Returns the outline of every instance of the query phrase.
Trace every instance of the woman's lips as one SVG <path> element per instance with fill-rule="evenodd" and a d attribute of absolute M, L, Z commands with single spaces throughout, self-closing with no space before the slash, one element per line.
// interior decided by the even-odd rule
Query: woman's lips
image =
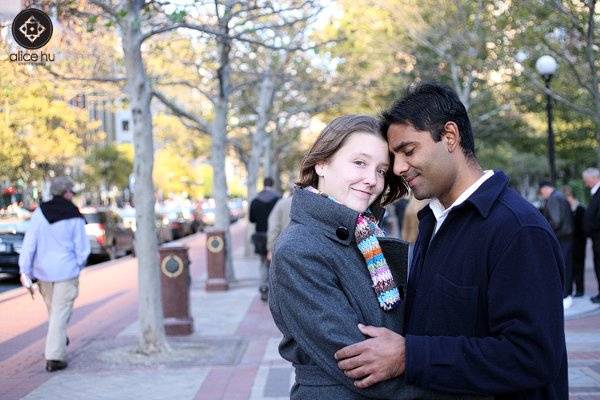
<path fill-rule="evenodd" d="M 372 194 L 370 192 L 364 191 L 357 189 L 351 188 L 356 192 L 357 192 L 360 197 L 366 198 L 370 198 Z"/>

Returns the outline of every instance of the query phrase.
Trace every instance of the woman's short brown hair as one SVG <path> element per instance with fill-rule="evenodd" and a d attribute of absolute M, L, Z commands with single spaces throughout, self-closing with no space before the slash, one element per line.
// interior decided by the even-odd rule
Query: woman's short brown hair
<path fill-rule="evenodd" d="M 377 119 L 369 116 L 361 115 L 346 115 L 336 118 L 327 125 L 320 134 L 310 149 L 303 158 L 300 164 L 300 177 L 296 184 L 302 188 L 310 186 L 317 188 L 318 184 L 318 176 L 315 170 L 315 165 L 319 163 L 327 160 L 335 154 L 344 144 L 348 138 L 355 133 L 366 133 L 375 135 L 381 137 L 385 142 L 386 138 L 380 133 L 380 125 Z M 381 195 L 375 200 L 373 204 L 381 206 L 388 204 L 405 195 L 408 191 L 403 179 L 394 175 L 391 166 L 386 173 L 385 178 L 384 189 Z M 390 160 L 393 160 L 393 155 L 390 153 Z"/>

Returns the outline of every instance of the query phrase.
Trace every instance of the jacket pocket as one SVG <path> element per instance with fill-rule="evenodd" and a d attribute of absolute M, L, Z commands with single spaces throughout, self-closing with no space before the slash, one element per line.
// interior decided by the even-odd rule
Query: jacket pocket
<path fill-rule="evenodd" d="M 430 295 L 430 312 L 427 318 L 426 330 L 428 335 L 457 336 L 473 336 L 476 323 L 478 299 L 478 286 L 459 286 L 440 274 L 436 274 L 433 279 L 433 283 Z"/>

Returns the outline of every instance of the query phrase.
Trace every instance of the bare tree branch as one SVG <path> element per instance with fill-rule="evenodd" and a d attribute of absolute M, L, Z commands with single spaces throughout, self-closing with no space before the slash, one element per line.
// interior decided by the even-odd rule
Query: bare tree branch
<path fill-rule="evenodd" d="M 203 133 L 210 134 L 211 131 L 209 123 L 201 117 L 189 112 L 185 110 L 174 102 L 170 100 L 164 95 L 160 92 L 154 89 L 152 94 L 156 97 L 165 105 L 176 115 L 180 117 L 186 118 L 191 121 L 195 124 L 195 129 L 202 131 Z"/>
<path fill-rule="evenodd" d="M 69 81 L 79 81 L 102 82 L 109 82 L 111 83 L 126 82 L 127 78 L 125 77 L 85 77 L 65 76 L 51 69 L 49 65 L 42 66 L 52 75 L 57 78 L 62 80 Z"/>

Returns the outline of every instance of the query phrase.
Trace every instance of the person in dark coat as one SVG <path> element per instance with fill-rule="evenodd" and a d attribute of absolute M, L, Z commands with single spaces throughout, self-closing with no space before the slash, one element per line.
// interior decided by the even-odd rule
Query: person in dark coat
<path fill-rule="evenodd" d="M 369 339 L 336 352 L 339 368 L 362 389 L 403 373 L 408 384 L 459 394 L 487 394 L 501 400 L 568 400 L 567 356 L 565 343 L 563 309 L 564 264 L 559 244 L 550 225 L 533 206 L 508 186 L 509 179 L 502 171 L 482 170 L 476 157 L 473 135 L 466 110 L 455 92 L 447 86 L 436 83 L 422 83 L 411 88 L 382 115 L 382 128 L 394 157 L 393 172 L 405 180 L 417 199 L 432 198 L 428 206 L 419 212 L 420 225 L 411 265 L 406 300 L 406 312 L 402 335 L 385 328 L 372 326 L 360 328 Z"/>
<path fill-rule="evenodd" d="M 263 181 L 263 190 L 257 194 L 251 202 L 249 210 L 249 221 L 255 224 L 255 232 L 251 238 L 255 247 L 255 253 L 260 256 L 260 279 L 259 291 L 263 301 L 267 301 L 268 291 L 268 275 L 269 261 L 267 258 L 268 251 L 267 244 L 268 218 L 275 205 L 279 201 L 280 196 L 272 187 L 275 181 L 270 177 L 265 177 Z"/>
<path fill-rule="evenodd" d="M 569 203 L 563 193 L 556 189 L 550 181 L 542 181 L 539 185 L 539 193 L 544 202 L 542 213 L 552 228 L 560 244 L 565 263 L 565 288 L 563 296 L 564 300 L 564 309 L 569 308 L 572 302 L 571 293 L 572 295 L 572 250 L 574 226 L 573 217 Z"/>
<path fill-rule="evenodd" d="M 587 238 L 583 228 L 585 211 L 585 207 L 576 199 L 570 186 L 563 186 L 561 191 L 564 193 L 566 198 L 569 203 L 573 217 L 573 229 L 572 264 L 572 282 L 567 284 L 571 291 L 575 285 L 575 292 L 574 297 L 582 297 L 584 294 L 584 281 L 586 246 Z"/>
<path fill-rule="evenodd" d="M 325 128 L 302 161 L 299 182 L 292 198 L 291 221 L 278 238 L 272 256 L 269 304 L 275 323 L 283 334 L 279 349 L 281 356 L 293 364 L 296 378 L 289 397 L 293 400 L 389 399 L 455 398 L 407 386 L 402 379 L 393 379 L 366 389 L 359 389 L 337 367 L 333 354 L 344 346 L 361 341 L 364 337 L 356 324 L 377 324 L 399 333 L 402 319 L 401 294 L 406 280 L 389 269 L 395 259 L 381 251 L 384 242 L 377 224 L 384 210 L 380 207 L 406 193 L 406 187 L 389 172 L 389 155 L 386 143 L 378 131 L 378 121 L 372 117 L 351 115 L 336 118 Z"/>
<path fill-rule="evenodd" d="M 598 284 L 599 289 L 597 294 L 590 299 L 594 303 L 600 303 L 600 189 L 600 171 L 596 168 L 588 168 L 583 172 L 582 177 L 585 184 L 590 190 L 592 197 L 589 203 L 584 216 L 584 230 L 587 236 L 592 239 L 592 244 L 594 265 L 594 269 Z"/>

